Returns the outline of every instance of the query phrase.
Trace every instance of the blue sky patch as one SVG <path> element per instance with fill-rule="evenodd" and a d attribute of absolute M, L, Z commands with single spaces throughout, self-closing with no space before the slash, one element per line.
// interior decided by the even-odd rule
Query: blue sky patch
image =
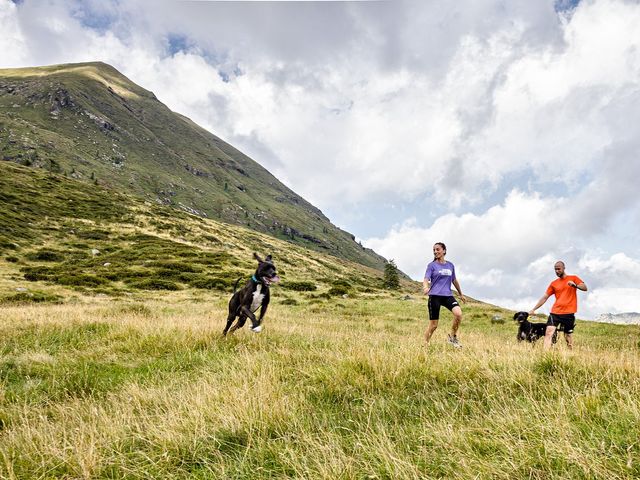
<path fill-rule="evenodd" d="M 192 46 L 192 42 L 190 42 L 187 36 L 182 34 L 169 34 L 167 40 L 168 41 L 169 53 L 171 55 L 175 55 L 176 53 L 188 51 Z"/>
<path fill-rule="evenodd" d="M 565 12 L 574 9 L 580 2 L 580 0 L 556 0 L 554 6 L 555 11 L 558 12 Z"/>

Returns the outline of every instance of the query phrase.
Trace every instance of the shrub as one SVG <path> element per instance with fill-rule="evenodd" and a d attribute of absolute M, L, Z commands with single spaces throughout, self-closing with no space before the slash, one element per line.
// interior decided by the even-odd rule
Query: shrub
<path fill-rule="evenodd" d="M 19 249 L 17 244 L 3 238 L 0 238 L 0 250 L 15 250 Z"/>
<path fill-rule="evenodd" d="M 283 288 L 296 291 L 313 291 L 317 290 L 317 287 L 314 283 L 306 281 L 301 281 L 295 282 L 287 282 L 282 284 Z"/>
<path fill-rule="evenodd" d="M 192 264 L 176 261 L 155 261 L 144 265 L 146 266 L 159 268 L 165 270 L 170 270 L 181 273 L 183 272 L 196 273 L 202 272 L 202 268 Z"/>
<path fill-rule="evenodd" d="M 152 278 L 132 283 L 129 285 L 133 288 L 145 290 L 165 290 L 174 291 L 183 289 L 179 285 L 171 281 L 153 278 Z"/>
<path fill-rule="evenodd" d="M 72 286 L 81 286 L 94 287 L 105 284 L 108 282 L 106 279 L 89 274 L 79 274 L 75 275 L 62 275 L 56 279 L 56 283 L 63 285 Z"/>
<path fill-rule="evenodd" d="M 344 295 L 349 293 L 349 288 L 348 288 L 344 286 L 332 286 L 327 293 L 331 296 L 339 296 Z"/>
<path fill-rule="evenodd" d="M 79 231 L 75 233 L 78 238 L 96 240 L 103 240 L 109 238 L 110 232 L 102 230 L 90 230 L 88 231 Z"/>
<path fill-rule="evenodd" d="M 32 281 L 47 281 L 56 280 L 59 270 L 48 267 L 41 266 L 39 267 L 28 267 L 21 270 L 24 272 L 24 276 L 25 280 Z"/>
<path fill-rule="evenodd" d="M 298 305 L 298 302 L 294 299 L 290 298 L 286 298 L 280 302 L 280 304 L 285 305 Z"/>
<path fill-rule="evenodd" d="M 189 282 L 190 286 L 200 289 L 205 289 L 225 291 L 229 289 L 231 286 L 227 280 L 219 278 L 203 276 L 194 279 Z"/>
<path fill-rule="evenodd" d="M 59 262 L 64 260 L 64 256 L 59 252 L 52 250 L 44 249 L 39 251 L 30 253 L 26 255 L 27 259 L 34 261 Z"/>
<path fill-rule="evenodd" d="M 5 304 L 19 304 L 42 303 L 55 303 L 57 304 L 62 303 L 62 297 L 53 294 L 49 294 L 42 292 L 20 292 L 15 294 L 6 296 L 0 299 L 0 303 Z"/>

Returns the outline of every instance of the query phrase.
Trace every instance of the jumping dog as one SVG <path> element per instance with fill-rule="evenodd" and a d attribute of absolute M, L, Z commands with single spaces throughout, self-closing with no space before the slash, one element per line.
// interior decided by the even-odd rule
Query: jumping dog
<path fill-rule="evenodd" d="M 263 260 L 254 252 L 254 257 L 258 262 L 258 266 L 253 276 L 245 285 L 242 289 L 236 291 L 240 279 L 237 280 L 234 286 L 234 292 L 229 302 L 229 312 L 226 325 L 223 331 L 223 336 L 244 326 L 247 318 L 251 320 L 252 325 L 251 330 L 257 333 L 262 330 L 262 321 L 266 313 L 270 298 L 270 284 L 277 283 L 280 279 L 276 273 L 276 268 L 273 263 L 271 255 L 269 255 Z M 260 308 L 260 313 L 257 319 L 254 313 Z M 237 323 L 232 326 L 233 322 L 238 317 Z"/>

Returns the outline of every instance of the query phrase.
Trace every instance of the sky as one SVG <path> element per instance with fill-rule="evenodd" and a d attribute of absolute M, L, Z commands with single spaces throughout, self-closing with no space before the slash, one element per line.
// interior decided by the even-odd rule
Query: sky
<path fill-rule="evenodd" d="M 416 280 L 422 279 L 434 242 L 444 242 L 465 295 L 515 310 L 530 310 L 555 278 L 553 263 L 563 259 L 569 273 L 582 277 L 590 291 L 579 294 L 579 318 L 593 319 L 602 313 L 640 312 L 640 194 L 640 27 L 640 2 L 620 0 L 422 0 L 332 1 L 0 0 L 0 68 L 92 61 L 108 62 L 169 106 L 240 149 L 321 210 L 336 224 L 387 258 Z M 539 311 L 548 313 L 552 298 Z"/>

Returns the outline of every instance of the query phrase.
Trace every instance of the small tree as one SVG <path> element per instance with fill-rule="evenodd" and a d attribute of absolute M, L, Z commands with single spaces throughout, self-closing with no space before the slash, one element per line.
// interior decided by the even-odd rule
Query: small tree
<path fill-rule="evenodd" d="M 384 287 L 387 289 L 398 289 L 400 285 L 399 282 L 398 268 L 393 259 L 385 263 L 384 274 Z"/>

